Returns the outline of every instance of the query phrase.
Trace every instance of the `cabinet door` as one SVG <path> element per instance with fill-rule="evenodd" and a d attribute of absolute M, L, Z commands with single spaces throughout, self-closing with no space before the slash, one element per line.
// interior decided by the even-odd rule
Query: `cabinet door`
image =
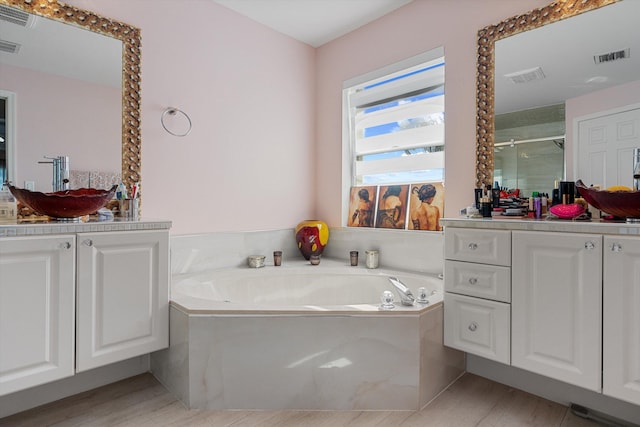
<path fill-rule="evenodd" d="M 76 372 L 82 371 L 168 347 L 168 230 L 157 231 L 84 233 L 78 234 L 77 333 L 77 349 Z"/>
<path fill-rule="evenodd" d="M 503 230 L 488 230 L 457 228 L 447 228 L 445 235 L 445 258 L 453 260 L 507 266 L 511 265 L 511 231 Z"/>
<path fill-rule="evenodd" d="M 509 364 L 510 354 L 509 342 L 510 334 L 510 308 L 508 304 L 455 294 L 447 292 L 444 298 L 444 345 L 503 363 Z"/>
<path fill-rule="evenodd" d="M 603 338 L 603 393 L 610 396 L 636 404 L 640 404 L 640 237 L 605 237 L 604 253 L 603 314 L 604 327 Z"/>
<path fill-rule="evenodd" d="M 445 260 L 445 272 L 444 281 L 445 291 L 510 303 L 511 301 L 511 269 L 507 267 L 456 261 Z"/>
<path fill-rule="evenodd" d="M 0 238 L 0 396 L 23 389 L 73 375 L 74 347 L 74 286 L 75 264 L 75 236 L 49 236 L 41 237 Z"/>
<path fill-rule="evenodd" d="M 602 282 L 602 236 L 585 234 L 532 232 L 513 232 L 512 299 L 512 365 L 566 382 L 596 391 L 601 388 Z"/>

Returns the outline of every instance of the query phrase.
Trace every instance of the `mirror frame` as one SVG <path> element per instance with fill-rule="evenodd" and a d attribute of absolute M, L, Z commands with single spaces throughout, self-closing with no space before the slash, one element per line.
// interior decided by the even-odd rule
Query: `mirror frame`
<path fill-rule="evenodd" d="M 476 96 L 477 103 L 476 116 L 476 188 L 480 188 L 493 185 L 494 159 L 494 134 L 495 130 L 494 119 L 495 96 L 494 91 L 495 41 L 523 32 L 530 30 L 617 2 L 619 0 L 557 0 L 545 6 L 507 19 L 499 23 L 485 27 L 478 31 Z"/>
<path fill-rule="evenodd" d="M 26 12 L 76 26 L 97 33 L 117 39 L 122 42 L 122 160 L 121 165 L 123 182 L 128 188 L 132 188 L 133 184 L 141 181 L 141 36 L 140 29 L 121 22 L 104 17 L 90 11 L 81 9 L 52 0 L 0 0 L 0 4 L 18 8 Z"/>

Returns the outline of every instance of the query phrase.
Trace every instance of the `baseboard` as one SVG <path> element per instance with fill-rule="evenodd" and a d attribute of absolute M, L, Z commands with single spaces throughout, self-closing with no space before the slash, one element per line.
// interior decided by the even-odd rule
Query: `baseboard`
<path fill-rule="evenodd" d="M 70 396 L 99 387 L 133 376 L 149 371 L 149 355 L 143 355 L 123 361 L 77 374 L 71 377 L 27 389 L 0 397 L 0 418 L 4 417 L 64 398 Z"/>

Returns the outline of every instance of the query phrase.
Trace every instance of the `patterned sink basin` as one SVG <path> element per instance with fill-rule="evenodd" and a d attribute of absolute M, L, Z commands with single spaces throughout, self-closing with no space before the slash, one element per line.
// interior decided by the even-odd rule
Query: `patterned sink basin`
<path fill-rule="evenodd" d="M 590 204 L 596 208 L 611 215 L 622 218 L 640 218 L 640 191 L 617 191 L 599 190 L 592 187 L 587 187 L 580 179 L 576 183 L 576 187 L 583 198 Z"/>
<path fill-rule="evenodd" d="M 38 213 L 55 218 L 66 219 L 77 218 L 86 215 L 94 213 L 99 209 L 105 206 L 113 197 L 117 188 L 116 184 L 110 190 L 105 190 L 90 188 L 83 188 L 75 190 L 69 190 L 47 193 L 37 192 L 19 188 L 9 185 L 9 189 L 16 199 L 24 204 Z"/>

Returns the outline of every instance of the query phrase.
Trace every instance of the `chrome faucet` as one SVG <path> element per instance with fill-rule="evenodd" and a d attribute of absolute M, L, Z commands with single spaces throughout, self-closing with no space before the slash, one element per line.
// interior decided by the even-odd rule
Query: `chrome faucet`
<path fill-rule="evenodd" d="M 398 279 L 394 277 L 387 277 L 396 290 L 400 298 L 402 305 L 409 306 L 413 306 L 415 302 L 415 298 L 412 293 L 410 289 L 406 286 Z"/>
<path fill-rule="evenodd" d="M 42 161 L 37 163 L 44 164 L 53 164 L 53 176 L 52 183 L 53 191 L 55 192 L 69 189 L 69 157 L 67 156 L 49 157 L 45 156 L 45 158 L 52 161 Z"/>

